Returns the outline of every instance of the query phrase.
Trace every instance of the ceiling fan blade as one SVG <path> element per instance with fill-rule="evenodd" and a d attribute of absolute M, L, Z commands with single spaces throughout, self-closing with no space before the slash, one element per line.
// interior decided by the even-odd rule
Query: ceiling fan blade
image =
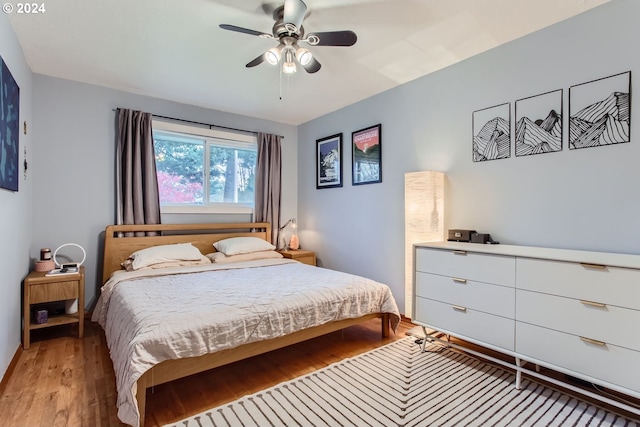
<path fill-rule="evenodd" d="M 314 73 L 321 69 L 321 65 L 314 56 L 309 63 L 305 65 L 302 65 L 306 72 L 310 73 Z"/>
<path fill-rule="evenodd" d="M 254 67 L 261 64 L 261 63 L 265 61 L 266 57 L 266 53 L 264 53 L 254 59 L 248 63 L 246 65 L 247 68 Z"/>
<path fill-rule="evenodd" d="M 233 25 L 227 24 L 219 24 L 220 28 L 231 31 L 247 34 L 261 37 L 266 38 L 272 38 L 274 37 L 270 34 L 265 33 L 254 30 L 244 28 Z"/>
<path fill-rule="evenodd" d="M 306 13 L 307 11 L 307 7 L 305 3 L 301 0 L 285 0 L 284 4 L 283 21 L 286 24 L 290 24 L 295 25 L 296 29 L 300 29 Z"/>
<path fill-rule="evenodd" d="M 311 33 L 307 35 L 304 41 L 311 45 L 324 46 L 351 46 L 355 44 L 357 40 L 357 36 L 355 32 L 348 30 L 343 31 L 339 31 L 321 32 Z"/>

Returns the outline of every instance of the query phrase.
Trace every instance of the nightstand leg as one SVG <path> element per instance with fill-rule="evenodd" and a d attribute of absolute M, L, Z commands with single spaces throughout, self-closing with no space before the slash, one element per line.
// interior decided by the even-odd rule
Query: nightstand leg
<path fill-rule="evenodd" d="M 29 295 L 28 291 L 29 287 L 26 282 L 24 285 L 24 291 L 23 295 L 24 299 L 23 308 L 23 350 L 29 349 L 30 345 L 30 312 Z"/>

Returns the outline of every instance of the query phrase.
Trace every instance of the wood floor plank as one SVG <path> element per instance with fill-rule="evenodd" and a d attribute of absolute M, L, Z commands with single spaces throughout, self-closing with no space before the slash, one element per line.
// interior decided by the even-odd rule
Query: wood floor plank
<path fill-rule="evenodd" d="M 115 375 L 102 329 L 92 322 L 87 322 L 84 340 L 77 340 L 77 332 L 63 328 L 46 328 L 47 334 L 34 334 L 30 349 L 22 351 L 0 399 L 0 426 L 5 427 L 46 426 L 74 427 L 78 426 L 113 427 L 122 426 L 117 417 Z M 380 319 L 371 321 L 269 353 L 154 387 L 147 398 L 146 427 L 161 426 L 305 374 L 346 358 L 351 357 L 401 338 L 414 325 L 404 319 L 396 334 L 384 339 L 380 337 Z"/>
<path fill-rule="evenodd" d="M 70 326 L 43 329 L 32 334 L 31 347 L 20 354 L 15 370 L 6 382 L 6 387 L 0 399 L 0 410 L 2 427 L 45 426 L 74 427 L 78 426 L 117 427 L 122 426 L 117 417 L 115 375 L 102 329 L 96 323 L 86 322 L 85 327 L 85 339 L 77 340 L 77 331 Z M 346 357 L 350 357 L 403 337 L 406 330 L 413 326 L 407 320 L 401 324 L 396 335 L 384 339 L 380 337 L 380 319 L 375 319 L 366 323 L 269 353 L 155 387 L 148 397 L 146 427 L 160 426 L 183 418 L 321 368 Z"/>

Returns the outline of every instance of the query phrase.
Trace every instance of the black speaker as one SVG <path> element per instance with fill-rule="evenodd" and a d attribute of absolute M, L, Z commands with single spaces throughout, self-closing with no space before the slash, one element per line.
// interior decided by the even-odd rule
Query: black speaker
<path fill-rule="evenodd" d="M 466 242 L 470 242 L 470 237 L 476 230 L 453 229 L 448 229 L 448 241 Z"/>
<path fill-rule="evenodd" d="M 471 233 L 471 238 L 470 242 L 473 243 L 479 243 L 484 244 L 490 241 L 490 234 L 486 233 L 477 233 L 473 232 L 475 233 Z"/>

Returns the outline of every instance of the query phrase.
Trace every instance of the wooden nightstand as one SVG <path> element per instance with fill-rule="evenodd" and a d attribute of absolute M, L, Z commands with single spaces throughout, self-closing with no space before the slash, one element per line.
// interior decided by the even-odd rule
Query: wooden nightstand
<path fill-rule="evenodd" d="M 46 272 L 31 272 L 24 280 L 23 333 L 23 348 L 28 349 L 30 345 L 30 331 L 55 326 L 74 323 L 78 323 L 79 338 L 83 339 L 84 319 L 84 268 L 82 265 L 78 273 L 55 276 L 46 276 Z M 78 311 L 74 314 L 49 315 L 47 323 L 38 324 L 32 319 L 31 306 L 35 304 L 67 300 L 78 299 Z"/>
<path fill-rule="evenodd" d="M 315 252 L 306 250 L 281 250 L 280 253 L 286 258 L 292 259 L 308 265 L 316 266 L 316 257 Z"/>

